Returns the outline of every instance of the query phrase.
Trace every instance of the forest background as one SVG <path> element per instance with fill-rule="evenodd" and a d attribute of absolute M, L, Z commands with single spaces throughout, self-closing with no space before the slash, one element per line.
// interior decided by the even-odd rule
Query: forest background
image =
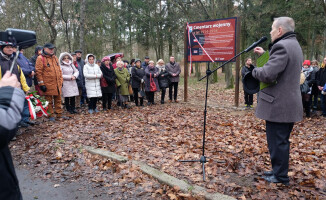
<path fill-rule="evenodd" d="M 177 60 L 183 62 L 185 22 L 191 22 L 232 17 L 241 17 L 240 49 L 242 50 L 263 36 L 269 36 L 273 19 L 280 16 L 291 16 L 296 22 L 296 31 L 298 39 L 303 49 L 305 59 L 316 59 L 320 61 L 326 54 L 326 0 L 321 0 L 1 0 L 0 5 L 0 30 L 4 31 L 7 28 L 18 28 L 36 31 L 38 44 L 42 45 L 47 42 L 54 43 L 57 47 L 57 54 L 64 51 L 72 52 L 81 48 L 85 53 L 93 53 L 99 58 L 114 52 L 123 52 L 127 60 L 148 56 L 155 61 L 162 57 L 167 62 L 170 55 L 176 56 Z M 30 58 L 34 53 L 34 48 L 28 48 L 25 55 Z M 251 54 L 247 54 L 241 57 L 241 64 L 245 63 L 244 59 Z M 268 41 L 262 46 L 267 48 Z"/>

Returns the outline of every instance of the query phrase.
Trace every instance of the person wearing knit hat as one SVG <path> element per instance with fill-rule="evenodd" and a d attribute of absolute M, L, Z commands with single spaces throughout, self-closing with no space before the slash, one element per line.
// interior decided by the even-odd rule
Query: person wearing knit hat
<path fill-rule="evenodd" d="M 15 46 L 14 42 L 8 42 L 0 41 L 0 80 L 2 79 L 3 75 L 7 72 L 11 70 L 11 66 L 14 59 Z M 21 68 L 17 62 L 16 62 L 12 69 L 11 74 L 13 74 L 17 76 L 17 78 L 21 85 L 21 89 L 26 93 L 28 93 L 30 89 L 30 88 L 27 83 L 23 72 Z M 27 100 L 24 104 L 24 109 L 25 111 L 23 115 L 22 113 L 22 117 L 25 119 L 19 123 L 19 126 L 23 127 L 27 127 L 30 125 L 26 122 L 30 122 L 28 119 L 29 115 L 28 117 L 26 110 L 28 107 Z"/>
<path fill-rule="evenodd" d="M 112 65 L 110 62 L 110 57 L 106 56 L 102 59 L 102 60 L 100 68 L 102 72 L 103 76 L 100 80 L 100 82 L 102 93 L 102 105 L 103 111 L 105 111 L 109 109 L 111 109 L 112 101 L 112 97 L 116 90 L 115 86 L 115 82 L 116 76 Z"/>
<path fill-rule="evenodd" d="M 310 65 L 310 60 L 304 60 L 302 70 L 303 75 L 304 73 L 304 80 L 302 84 L 300 85 L 302 100 L 304 110 L 306 114 L 306 117 L 310 117 L 310 100 L 309 102 L 311 91 L 311 87 L 313 79 L 312 76 L 313 69 Z"/>
<path fill-rule="evenodd" d="M 318 88 L 321 93 L 320 100 L 321 98 L 321 104 L 322 112 L 321 116 L 326 117 L 326 96 L 325 92 L 323 92 L 326 82 L 326 56 L 325 56 L 322 63 L 320 68 L 319 70 L 316 74 L 316 80 Z"/>

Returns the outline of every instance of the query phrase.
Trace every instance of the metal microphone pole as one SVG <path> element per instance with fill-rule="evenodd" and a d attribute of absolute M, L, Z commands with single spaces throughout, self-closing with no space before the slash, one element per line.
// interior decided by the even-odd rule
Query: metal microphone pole
<path fill-rule="evenodd" d="M 208 88 L 209 82 L 209 76 L 217 70 L 224 66 L 242 54 L 249 51 L 244 50 L 236 55 L 232 58 L 224 63 L 223 64 L 212 71 L 210 69 L 210 62 L 208 62 L 208 67 L 206 71 L 206 75 L 200 79 L 198 80 L 200 81 L 206 78 L 206 90 L 205 101 L 204 120 L 203 136 L 202 155 L 199 160 L 179 160 L 179 162 L 199 162 L 202 164 L 203 176 L 203 181 L 205 181 L 205 165 L 203 165 L 207 162 L 207 158 L 205 155 L 205 143 L 206 127 L 207 109 Z"/>

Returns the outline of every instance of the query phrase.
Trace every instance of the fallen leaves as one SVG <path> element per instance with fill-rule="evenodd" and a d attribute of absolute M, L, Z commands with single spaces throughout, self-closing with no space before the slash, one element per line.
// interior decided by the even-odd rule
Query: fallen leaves
<path fill-rule="evenodd" d="M 75 115 L 72 120 L 51 123 L 47 122 L 26 130 L 13 144 L 12 149 L 15 158 L 20 164 L 34 167 L 37 172 L 44 178 L 52 178 L 58 180 L 77 180 L 85 177 L 98 187 L 116 188 L 117 192 L 137 193 L 147 198 L 159 198 L 163 196 L 167 199 L 193 199 L 193 195 L 183 193 L 177 188 L 171 188 L 161 185 L 150 177 L 144 175 L 135 167 L 130 164 L 119 164 L 104 158 L 90 155 L 80 149 L 84 145 L 106 149 L 129 158 L 142 161 L 173 176 L 204 187 L 211 192 L 218 192 L 233 196 L 240 199 L 301 198 L 322 199 L 325 195 L 326 159 L 326 130 L 325 121 L 317 117 L 296 124 L 291 136 L 290 170 L 289 174 L 291 187 L 280 187 L 273 184 L 268 184 L 260 178 L 261 173 L 271 168 L 265 133 L 265 125 L 263 121 L 256 118 L 252 110 L 246 111 L 238 111 L 228 107 L 208 110 L 205 153 L 209 161 L 205 164 L 207 181 L 202 182 L 202 166 L 199 162 L 191 163 L 179 163 L 178 160 L 198 160 L 202 154 L 203 108 L 199 103 L 203 100 L 203 87 L 196 91 L 192 88 L 191 101 L 198 100 L 197 105 L 181 104 L 167 104 L 141 108 L 135 107 L 129 110 L 111 110 L 107 113 L 101 112 L 95 115 Z M 224 91 L 213 84 L 210 96 L 211 104 L 225 101 L 233 103 L 233 95 L 232 90 Z"/>

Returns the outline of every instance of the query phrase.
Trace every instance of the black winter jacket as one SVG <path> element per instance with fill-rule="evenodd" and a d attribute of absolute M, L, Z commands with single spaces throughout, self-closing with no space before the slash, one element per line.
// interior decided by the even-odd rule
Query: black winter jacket
<path fill-rule="evenodd" d="M 320 68 L 318 72 L 316 74 L 316 79 L 317 85 L 323 87 L 325 85 L 326 81 L 326 67 L 324 68 Z"/>
<path fill-rule="evenodd" d="M 11 155 L 8 145 L 11 140 L 15 135 L 17 130 L 17 125 L 21 118 L 21 111 L 22 113 L 25 97 L 24 92 L 20 89 L 15 88 L 11 87 L 2 87 L 0 90 L 0 199 L 11 200 L 18 200 L 22 199 L 18 181 L 15 171 Z"/>
<path fill-rule="evenodd" d="M 169 87 L 170 82 L 169 77 L 169 73 L 165 70 L 161 70 L 158 78 L 159 86 L 161 88 L 165 88 Z"/>
<path fill-rule="evenodd" d="M 116 89 L 115 84 L 115 82 L 116 76 L 112 65 L 110 65 L 110 69 L 107 67 L 106 67 L 104 63 L 101 63 L 100 69 L 101 69 L 103 76 L 103 77 L 106 81 L 108 85 L 107 87 L 101 87 L 102 91 L 102 93 L 114 93 Z"/>
<path fill-rule="evenodd" d="M 140 67 L 141 68 L 137 68 L 135 65 L 133 68 L 132 66 L 131 74 L 132 78 L 131 76 L 132 83 L 131 81 L 132 87 L 133 88 L 137 88 L 139 89 L 141 84 L 141 80 L 144 79 L 145 73 L 145 72 L 144 68 Z"/>

